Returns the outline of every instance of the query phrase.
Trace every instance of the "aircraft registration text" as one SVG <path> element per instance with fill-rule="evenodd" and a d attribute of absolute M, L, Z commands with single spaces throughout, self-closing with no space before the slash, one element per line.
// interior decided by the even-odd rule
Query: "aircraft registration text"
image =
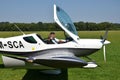
<path fill-rule="evenodd" d="M 12 41 L 14 42 L 10 41 L 6 41 L 8 42 L 3 44 L 4 43 L 0 41 L 0 48 L 3 49 L 6 47 L 13 48 L 24 48 L 24 46 L 21 41 Z"/>

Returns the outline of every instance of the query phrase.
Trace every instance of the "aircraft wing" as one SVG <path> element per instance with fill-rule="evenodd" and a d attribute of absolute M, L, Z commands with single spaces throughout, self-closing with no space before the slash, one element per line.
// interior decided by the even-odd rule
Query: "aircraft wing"
<path fill-rule="evenodd" d="M 65 68 L 78 67 L 82 67 L 88 64 L 87 63 L 87 62 L 84 61 L 76 57 L 65 57 L 67 56 L 63 57 L 65 56 L 60 57 L 56 57 L 58 56 L 46 59 L 37 59 L 33 61 L 35 63 L 45 65 L 50 67 L 59 68 Z"/>
<path fill-rule="evenodd" d="M 57 52 L 54 52 L 52 53 L 47 53 L 42 55 L 38 55 L 33 57 L 27 57 L 27 58 L 12 56 L 6 56 L 8 57 L 20 60 L 30 63 L 34 63 L 46 66 L 50 67 L 59 68 L 66 68 L 81 67 L 86 66 L 88 63 L 79 58 L 68 52 L 64 52 L 62 55 L 58 55 L 62 53 Z M 69 55 L 66 55 L 67 54 Z"/>

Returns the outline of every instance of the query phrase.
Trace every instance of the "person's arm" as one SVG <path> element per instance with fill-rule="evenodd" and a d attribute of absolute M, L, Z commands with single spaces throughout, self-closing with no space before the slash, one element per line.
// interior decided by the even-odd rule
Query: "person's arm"
<path fill-rule="evenodd" d="M 55 37 L 55 41 L 57 41 L 57 43 L 65 43 L 67 41 L 63 40 L 60 40 L 56 38 Z"/>

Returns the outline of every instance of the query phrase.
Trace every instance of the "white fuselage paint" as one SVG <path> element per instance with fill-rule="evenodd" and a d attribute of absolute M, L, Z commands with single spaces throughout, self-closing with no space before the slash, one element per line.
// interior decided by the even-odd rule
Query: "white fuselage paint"
<path fill-rule="evenodd" d="M 74 42 L 76 41 L 65 42 L 67 43 L 55 44 L 47 44 L 45 43 L 40 39 L 35 35 L 37 34 L 30 34 L 26 35 L 19 36 L 8 38 L 4 38 L 0 39 L 0 51 L 15 52 L 31 52 L 44 50 L 58 48 L 76 48 L 91 49 L 99 49 L 101 48 L 103 44 L 100 42 L 103 40 L 97 39 L 79 39 L 78 41 L 79 43 Z M 37 42 L 37 43 L 34 44 L 26 42 L 23 38 L 23 37 L 27 37 L 25 36 L 33 36 Z"/>

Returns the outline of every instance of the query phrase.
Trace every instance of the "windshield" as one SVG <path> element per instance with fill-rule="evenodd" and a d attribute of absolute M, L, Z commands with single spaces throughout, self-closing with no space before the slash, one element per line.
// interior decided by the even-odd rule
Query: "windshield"
<path fill-rule="evenodd" d="M 60 8 L 57 6 L 57 15 L 60 22 L 66 29 L 73 33 L 73 34 L 78 35 L 78 34 L 74 25 L 70 18 L 65 11 Z"/>

